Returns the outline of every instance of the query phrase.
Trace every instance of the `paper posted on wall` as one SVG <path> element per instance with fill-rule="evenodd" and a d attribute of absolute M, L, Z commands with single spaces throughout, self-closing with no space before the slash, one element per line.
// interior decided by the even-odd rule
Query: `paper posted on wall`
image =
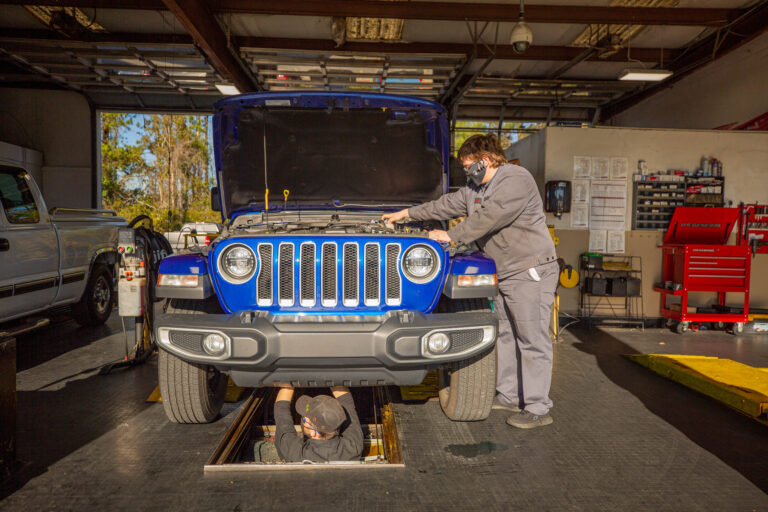
<path fill-rule="evenodd" d="M 621 231 L 625 230 L 627 189 L 626 181 L 607 181 L 592 181 L 590 193 L 590 217 L 589 221 L 591 229 L 604 230 L 612 230 Z"/>
<path fill-rule="evenodd" d="M 598 252 L 602 253 L 606 252 L 606 230 L 590 230 L 589 243 L 589 252 Z"/>
<path fill-rule="evenodd" d="M 613 157 L 610 161 L 610 176 L 612 180 L 625 179 L 627 178 L 628 170 L 628 159 L 623 157 Z"/>
<path fill-rule="evenodd" d="M 584 229 L 588 227 L 589 223 L 589 204 L 576 204 L 571 207 L 571 228 L 578 229 Z"/>
<path fill-rule="evenodd" d="M 607 231 L 606 252 L 613 254 L 623 254 L 625 251 L 625 231 Z"/>
<path fill-rule="evenodd" d="M 574 172 L 573 177 L 576 179 L 589 179 L 591 172 L 591 164 L 592 160 L 591 157 L 577 156 L 573 156 L 573 164 Z"/>
<path fill-rule="evenodd" d="M 593 157 L 591 165 L 591 177 L 594 179 L 607 179 L 610 177 L 610 173 L 611 159 L 607 157 Z"/>
<path fill-rule="evenodd" d="M 590 181 L 585 179 L 580 180 L 573 180 L 572 185 L 572 197 L 571 201 L 572 205 L 575 204 L 588 203 L 590 195 L 589 196 L 590 188 Z"/>

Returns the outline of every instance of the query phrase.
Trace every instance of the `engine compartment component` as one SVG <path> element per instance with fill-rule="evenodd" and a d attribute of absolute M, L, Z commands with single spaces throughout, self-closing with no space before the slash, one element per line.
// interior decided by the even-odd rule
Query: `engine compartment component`
<path fill-rule="evenodd" d="M 262 213 L 255 213 L 238 216 L 228 228 L 229 233 L 278 234 L 368 234 L 376 235 L 393 234 L 405 234 L 426 237 L 429 230 L 441 228 L 439 222 L 433 221 L 413 221 L 394 224 L 388 224 L 381 220 L 381 212 L 372 213 L 364 212 L 359 213 L 345 212 L 341 213 L 308 211 L 304 212 L 294 210 L 275 213 L 269 213 L 268 218 Z"/>

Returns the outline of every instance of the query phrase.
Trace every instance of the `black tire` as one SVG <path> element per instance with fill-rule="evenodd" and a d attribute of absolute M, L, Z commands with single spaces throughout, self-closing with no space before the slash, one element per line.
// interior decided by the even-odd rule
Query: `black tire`
<path fill-rule="evenodd" d="M 675 332 L 679 334 L 683 334 L 689 330 L 689 326 L 688 322 L 678 322 L 675 327 Z"/>
<path fill-rule="evenodd" d="M 109 317 L 112 311 L 114 303 L 114 297 L 113 293 L 114 287 L 112 274 L 108 267 L 98 263 L 93 266 L 89 279 L 82 297 L 80 301 L 72 306 L 71 310 L 72 316 L 79 325 L 84 326 L 98 326 L 104 324 Z"/>
<path fill-rule="evenodd" d="M 438 376 L 439 396 L 441 407 L 448 418 L 455 421 L 475 421 L 484 420 L 489 416 L 496 388 L 497 361 L 496 346 L 491 349 L 462 361 L 451 363 L 438 370 Z M 485 299 L 462 299 L 458 300 L 444 301 L 440 308 L 440 312 L 474 313 L 481 312 L 491 312 L 490 303 Z"/>
<path fill-rule="evenodd" d="M 160 348 L 158 366 L 158 379 L 165 413 L 169 420 L 176 423 L 193 424 L 209 423 L 217 417 L 223 405 L 229 377 L 210 366 L 187 362 Z M 170 299 L 166 308 L 166 313 L 183 314 L 201 314 L 222 312 L 215 299 L 205 301 L 181 299 Z"/>
<path fill-rule="evenodd" d="M 732 324 L 732 332 L 733 334 L 739 336 L 737 335 L 743 334 L 745 325 L 743 322 L 737 322 Z"/>

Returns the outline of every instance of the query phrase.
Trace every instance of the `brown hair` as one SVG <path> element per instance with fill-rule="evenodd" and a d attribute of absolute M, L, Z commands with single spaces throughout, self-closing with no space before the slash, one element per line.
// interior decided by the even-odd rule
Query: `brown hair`
<path fill-rule="evenodd" d="M 461 163 L 466 159 L 477 160 L 485 156 L 489 158 L 492 164 L 497 167 L 507 163 L 506 157 L 497 137 L 491 134 L 484 135 L 477 134 L 467 138 L 457 152 L 457 157 Z"/>

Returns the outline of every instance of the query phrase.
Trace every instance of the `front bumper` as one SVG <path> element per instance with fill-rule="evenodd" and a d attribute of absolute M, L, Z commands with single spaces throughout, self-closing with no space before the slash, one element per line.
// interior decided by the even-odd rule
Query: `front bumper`
<path fill-rule="evenodd" d="M 427 314 L 411 311 L 395 311 L 378 316 L 294 315 L 275 315 L 264 312 L 243 312 L 236 314 L 207 315 L 161 314 L 156 321 L 158 346 L 186 361 L 210 365 L 229 373 L 235 383 L 242 386 L 262 386 L 285 381 L 303 387 L 342 385 L 355 386 L 382 385 L 408 385 L 421 383 L 428 371 L 445 363 L 466 359 L 493 346 L 496 340 L 497 320 L 491 313 L 451 313 Z M 203 350 L 202 340 L 209 333 L 220 334 L 227 342 L 227 348 L 223 355 L 214 358 Z M 435 332 L 445 333 L 452 342 L 445 354 L 430 353 L 426 339 Z"/>

